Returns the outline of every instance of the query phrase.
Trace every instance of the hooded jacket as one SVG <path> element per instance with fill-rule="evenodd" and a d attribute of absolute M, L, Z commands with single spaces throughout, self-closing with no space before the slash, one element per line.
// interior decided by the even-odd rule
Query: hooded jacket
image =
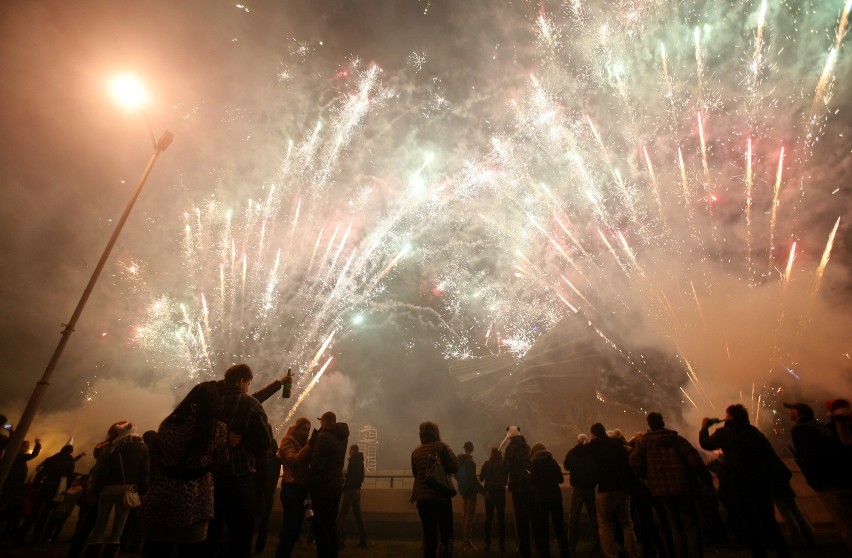
<path fill-rule="evenodd" d="M 684 438 L 678 435 L 677 431 L 662 428 L 649 431 L 639 438 L 629 457 L 630 465 L 640 478 L 646 478 L 648 487 L 653 497 L 678 496 L 687 496 L 698 497 L 702 495 L 701 481 L 707 484 L 712 483 L 712 478 L 696 449 Z"/>
<path fill-rule="evenodd" d="M 522 492 L 531 490 L 529 479 L 531 464 L 529 455 L 530 449 L 523 435 L 518 435 L 510 438 L 505 450 L 505 455 L 503 465 L 503 471 L 508 477 L 508 487 L 510 491 L 515 492 L 521 491 Z"/>
<path fill-rule="evenodd" d="M 561 502 L 562 498 L 560 486 L 564 481 L 562 471 L 559 465 L 552 455 L 550 451 L 543 449 L 532 453 L 531 458 L 530 481 L 533 492 L 534 501 L 538 503 L 544 503 Z"/>
<path fill-rule="evenodd" d="M 343 488 L 343 468 L 348 446 L 349 430 L 347 423 L 336 422 L 319 430 L 311 457 L 308 475 L 308 484 L 312 493 L 321 493 L 325 494 L 337 492 L 341 492 Z"/>

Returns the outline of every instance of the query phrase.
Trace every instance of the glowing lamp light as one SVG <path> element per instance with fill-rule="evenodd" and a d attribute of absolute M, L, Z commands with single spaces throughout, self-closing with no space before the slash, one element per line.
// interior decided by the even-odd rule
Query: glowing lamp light
<path fill-rule="evenodd" d="M 144 106 L 148 100 L 148 96 L 146 91 L 142 84 L 136 77 L 129 75 L 123 75 L 115 78 L 111 83 L 111 91 L 116 101 L 120 104 L 128 108 L 136 108 Z"/>
<path fill-rule="evenodd" d="M 351 321 L 353 325 L 359 325 L 363 323 L 365 319 L 363 315 L 364 314 L 356 314 L 352 319 Z"/>

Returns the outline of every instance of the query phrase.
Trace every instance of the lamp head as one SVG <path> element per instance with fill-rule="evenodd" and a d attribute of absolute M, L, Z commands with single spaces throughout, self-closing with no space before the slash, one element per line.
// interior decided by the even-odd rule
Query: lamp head
<path fill-rule="evenodd" d="M 127 74 L 115 77 L 111 82 L 111 91 L 113 96 L 118 103 L 128 108 L 141 108 L 148 103 L 148 95 L 142 83 L 134 76 Z"/>

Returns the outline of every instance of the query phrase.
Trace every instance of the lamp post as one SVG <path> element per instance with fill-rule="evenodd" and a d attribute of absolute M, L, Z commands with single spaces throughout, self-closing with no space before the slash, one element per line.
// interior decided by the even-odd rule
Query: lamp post
<path fill-rule="evenodd" d="M 0 490 L 3 487 L 25 437 L 46 391 L 55 368 L 113 248 L 134 205 L 159 155 L 167 149 L 173 140 L 173 134 L 166 130 L 156 142 L 152 133 L 153 152 L 114 230 L 68 323 L 64 325 L 60 340 L 40 380 L 37 384 L 16 427 L 0 462 Z M 144 91 L 138 83 L 128 78 L 119 78 L 113 85 L 113 91 L 125 105 L 140 104 L 145 100 Z"/>

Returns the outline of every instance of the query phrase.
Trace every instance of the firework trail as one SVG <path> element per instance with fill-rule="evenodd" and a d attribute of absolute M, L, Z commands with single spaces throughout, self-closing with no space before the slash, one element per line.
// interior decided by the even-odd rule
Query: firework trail
<path fill-rule="evenodd" d="M 671 389 L 697 409 L 713 409 L 712 382 L 697 380 L 753 366 L 741 355 L 758 351 L 761 363 L 773 365 L 782 327 L 764 347 L 743 349 L 737 319 L 720 315 L 720 309 L 738 307 L 770 322 L 784 306 L 784 292 L 795 287 L 793 252 L 769 307 L 750 307 L 752 289 L 775 286 L 774 239 L 796 237 L 804 254 L 813 250 L 804 224 L 786 215 L 789 188 L 781 188 L 786 148 L 801 175 L 808 173 L 801 152 L 813 147 L 818 126 L 790 115 L 825 114 L 848 22 L 847 2 L 830 47 L 829 64 L 791 86 L 782 51 L 800 47 L 777 30 L 794 28 L 787 13 L 760 5 L 688 2 L 694 11 L 657 1 L 624 12 L 575 1 L 528 19 L 530 43 L 516 47 L 517 79 L 495 72 L 473 92 L 449 94 L 389 76 L 395 87 L 384 86 L 382 70 L 366 68 L 332 111 L 330 122 L 316 126 L 286 149 L 276 179 L 236 210 L 215 199 L 186 212 L 182 251 L 187 277 L 185 293 L 153 296 L 137 336 L 141 345 L 167 362 L 177 354 L 190 378 L 211 377 L 231 362 L 249 358 L 261 366 L 296 369 L 304 391 L 287 416 L 292 415 L 330 364 L 337 342 L 346 337 L 352 315 L 368 311 L 420 313 L 444 358 L 452 362 L 466 360 L 464 379 L 473 367 L 494 381 L 478 391 L 482 399 L 508 399 L 537 343 L 566 323 L 583 322 L 585 332 L 631 371 L 623 381 L 634 387 L 631 408 L 660 401 L 659 376 L 637 348 L 652 333 L 662 353 L 685 368 L 688 385 Z M 365 129 L 385 131 L 393 126 L 440 138 L 426 148 L 418 143 L 363 143 Z M 357 167 L 374 158 L 386 160 L 380 177 L 368 181 Z M 414 304 L 402 285 L 428 285 L 429 305 Z M 812 289 L 816 297 L 837 227 L 836 223 Z M 744 33 L 734 12 L 757 23 Z M 412 57 L 416 69 L 428 63 L 428 54 Z M 759 272 L 752 261 L 769 261 L 769 271 Z M 597 396 L 607 400 L 615 396 L 602 387 Z M 769 165 L 777 159 L 774 187 Z M 741 384 L 753 383 L 753 376 L 743 373 Z M 508 375 L 507 359 L 519 367 Z M 722 354 L 723 364 L 706 355 Z"/>

